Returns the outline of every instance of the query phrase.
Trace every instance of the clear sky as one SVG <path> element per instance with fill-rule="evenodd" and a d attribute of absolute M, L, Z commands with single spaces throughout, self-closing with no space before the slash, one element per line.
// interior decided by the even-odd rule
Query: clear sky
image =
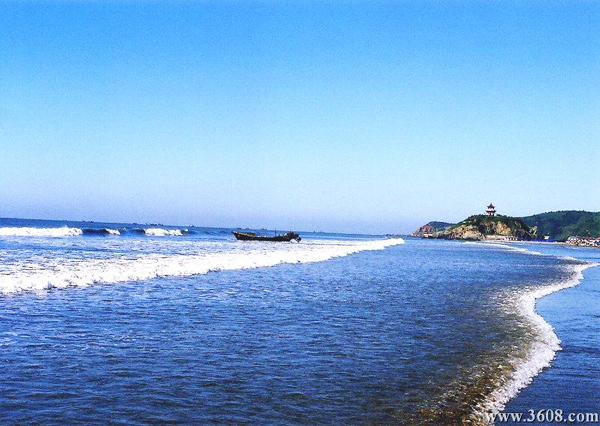
<path fill-rule="evenodd" d="M 191 225 L 388 233 L 408 232 L 430 220 L 458 221 L 494 202 L 500 214 L 525 215 L 568 208 L 600 211 L 600 1 L 415 1 L 31 2 L 0 2 L 0 217 L 150 222 Z"/>

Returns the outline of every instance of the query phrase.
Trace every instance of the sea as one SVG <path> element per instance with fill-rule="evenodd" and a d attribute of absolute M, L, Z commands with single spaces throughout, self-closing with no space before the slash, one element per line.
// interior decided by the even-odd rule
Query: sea
<path fill-rule="evenodd" d="M 300 243 L 237 242 L 230 229 L 140 224 L 0 219 L 0 424 L 8 424 L 288 424 L 349 424 L 410 425 L 499 424 L 498 413 L 561 409 L 564 413 L 599 412 L 600 378 L 600 250 L 536 243 L 477 243 L 379 236 L 304 232 Z"/>

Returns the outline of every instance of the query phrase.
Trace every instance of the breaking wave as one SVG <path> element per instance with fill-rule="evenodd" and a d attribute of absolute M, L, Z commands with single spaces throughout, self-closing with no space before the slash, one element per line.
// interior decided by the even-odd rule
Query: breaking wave
<path fill-rule="evenodd" d="M 492 424 L 494 416 L 503 410 L 507 403 L 532 382 L 534 378 L 546 368 L 550 366 L 555 357 L 557 351 L 561 350 L 560 341 L 552 326 L 547 322 L 536 311 L 536 303 L 538 299 L 561 290 L 577 286 L 583 278 L 583 271 L 591 267 L 600 266 L 600 264 L 580 261 L 569 256 L 555 256 L 508 245 L 488 243 L 469 243 L 492 245 L 501 248 L 520 252 L 531 255 L 557 257 L 567 260 L 580 262 L 577 264 L 568 266 L 572 272 L 571 277 L 564 281 L 551 285 L 541 286 L 517 293 L 513 300 L 516 313 L 526 319 L 532 328 L 535 339 L 528 350 L 525 358 L 513 359 L 514 368 L 496 389 L 489 393 L 483 401 L 475 406 L 473 415 L 475 423 Z"/>
<path fill-rule="evenodd" d="M 12 293 L 27 290 L 40 290 L 78 286 L 87 286 L 97 283 L 113 283 L 144 280 L 160 277 L 188 276 L 208 273 L 212 271 L 244 269 L 274 266 L 279 264 L 320 262 L 364 251 L 384 249 L 389 246 L 403 244 L 403 239 L 346 242 L 336 241 L 314 244 L 300 244 L 280 246 L 263 246 L 241 250 L 237 248 L 224 251 L 203 254 L 177 255 L 168 256 L 155 254 L 132 258 L 90 259 L 73 262 L 58 262 L 45 269 L 35 271 L 17 272 L 7 275 L 0 275 L 0 293 Z"/>
<path fill-rule="evenodd" d="M 171 230 L 160 228 L 145 228 L 147 229 L 142 229 L 143 233 L 148 236 L 182 236 L 188 233 L 188 229 L 179 229 Z"/>
<path fill-rule="evenodd" d="M 525 248 L 513 246 L 514 245 L 505 244 L 494 242 L 473 242 L 471 241 L 463 243 L 469 245 L 474 245 L 487 246 L 493 248 L 501 248 L 523 253 L 525 254 L 543 256 L 547 256 L 539 252 L 530 250 Z"/>
<path fill-rule="evenodd" d="M 124 233 L 131 233 L 149 236 L 182 236 L 190 233 L 189 229 L 174 229 L 152 228 L 121 229 L 121 230 L 109 228 L 87 228 L 83 229 L 67 227 L 53 228 L 17 227 L 4 227 L 0 229 L 0 236 L 13 237 L 70 237 L 86 235 L 88 236 L 99 235 L 111 235 L 118 236 Z"/>
<path fill-rule="evenodd" d="M 0 229 L 0 236 L 30 237 L 60 237 L 79 236 L 83 234 L 82 230 L 78 228 L 63 227 L 57 228 L 44 228 L 22 227 L 4 227 Z"/>
<path fill-rule="evenodd" d="M 121 232 L 116 229 L 104 228 L 102 229 L 84 229 L 83 232 L 84 235 L 121 235 Z"/>

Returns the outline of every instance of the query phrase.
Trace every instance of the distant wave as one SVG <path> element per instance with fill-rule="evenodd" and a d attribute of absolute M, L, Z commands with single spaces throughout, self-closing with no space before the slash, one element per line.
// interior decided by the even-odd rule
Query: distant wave
<path fill-rule="evenodd" d="M 487 246 L 493 248 L 500 248 L 523 253 L 525 254 L 538 256 L 553 257 L 562 259 L 570 261 L 581 262 L 581 261 L 571 256 L 562 255 L 546 254 L 524 248 L 512 245 L 490 242 L 466 242 L 462 244 L 473 245 L 482 245 Z"/>
<path fill-rule="evenodd" d="M 61 227 L 59 228 L 44 228 L 22 227 L 5 227 L 0 229 L 0 236 L 32 237 L 60 237 L 79 236 L 83 234 L 82 230 L 78 228 Z"/>
<path fill-rule="evenodd" d="M 499 248 L 506 249 L 523 253 L 531 255 L 547 256 L 539 252 L 530 250 L 525 248 L 513 246 L 513 245 L 499 243 L 491 241 L 487 242 L 477 242 L 469 241 L 462 243 L 468 245 L 473 245 L 486 246 L 492 248 Z"/>
<path fill-rule="evenodd" d="M 241 250 L 237 248 L 205 254 L 162 256 L 164 255 L 151 255 L 127 259 L 119 258 L 108 260 L 86 260 L 75 263 L 62 264 L 45 270 L 19 272 L 9 275 L 0 275 L 0 292 L 11 293 L 26 290 L 41 290 L 74 286 L 86 286 L 96 283 L 112 283 L 152 279 L 158 277 L 199 275 L 213 271 L 243 269 L 274 266 L 280 264 L 320 262 L 364 251 L 381 250 L 393 245 L 404 244 L 403 239 L 346 242 L 334 241 L 324 244 L 261 245 L 253 250 Z"/>
<path fill-rule="evenodd" d="M 128 230 L 124 228 L 120 230 L 109 228 L 83 228 L 85 229 L 67 227 L 53 228 L 17 227 L 4 227 L 0 229 L 0 236 L 25 237 L 69 237 L 87 235 L 87 236 L 100 235 L 111 235 L 118 236 L 124 233 L 135 233 L 148 236 L 181 236 L 193 233 L 186 229 L 141 228 L 137 228 Z"/>
<path fill-rule="evenodd" d="M 169 230 L 161 228 L 147 228 L 142 230 L 145 235 L 150 236 L 182 236 L 189 233 L 188 229 L 181 229 Z"/>
<path fill-rule="evenodd" d="M 83 229 L 83 234 L 86 235 L 121 235 L 120 231 L 116 229 L 105 228 L 99 229 L 93 229 L 89 228 L 87 229 Z"/>

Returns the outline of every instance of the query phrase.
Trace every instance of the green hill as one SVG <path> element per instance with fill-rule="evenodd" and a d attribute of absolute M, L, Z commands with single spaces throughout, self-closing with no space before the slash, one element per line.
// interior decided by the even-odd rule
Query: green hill
<path fill-rule="evenodd" d="M 430 235 L 442 232 L 447 228 L 455 224 L 451 223 L 438 221 L 432 221 L 424 225 L 411 234 L 414 236 L 423 237 L 427 235 Z"/>
<path fill-rule="evenodd" d="M 558 211 L 538 214 L 521 218 L 525 224 L 531 227 L 537 226 L 538 233 L 542 235 L 548 235 L 552 238 L 560 241 L 565 240 L 570 236 L 583 236 L 596 237 L 600 236 L 600 212 L 574 211 Z"/>
<path fill-rule="evenodd" d="M 491 237 L 513 237 L 522 240 L 529 240 L 537 236 L 534 230 L 530 229 L 521 219 L 508 216 L 496 215 L 497 216 L 479 215 L 474 215 L 448 228 L 439 235 L 440 238 L 474 240 L 482 240 Z"/>

